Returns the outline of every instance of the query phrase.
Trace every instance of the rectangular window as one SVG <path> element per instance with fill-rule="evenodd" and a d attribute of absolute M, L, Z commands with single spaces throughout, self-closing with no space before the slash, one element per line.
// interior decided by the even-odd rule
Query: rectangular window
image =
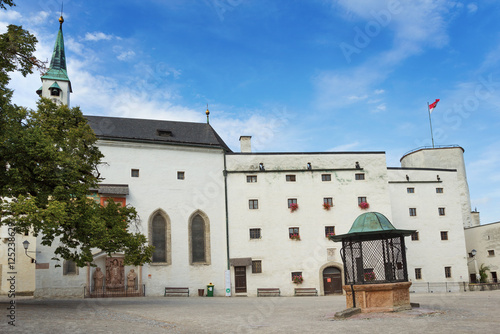
<path fill-rule="evenodd" d="M 409 208 L 409 215 L 412 216 L 417 216 L 416 209 L 417 208 Z"/>
<path fill-rule="evenodd" d="M 322 174 L 322 181 L 331 181 L 331 174 Z"/>
<path fill-rule="evenodd" d="M 495 251 L 493 250 L 488 250 L 488 256 L 495 256 Z"/>
<path fill-rule="evenodd" d="M 414 241 L 418 241 L 419 239 L 419 232 L 415 232 L 411 234 L 411 240 Z"/>
<path fill-rule="evenodd" d="M 262 273 L 262 265 L 261 260 L 254 260 L 256 261 L 252 261 L 252 273 Z"/>
<path fill-rule="evenodd" d="M 448 240 L 448 232 L 446 231 L 442 231 L 440 232 L 441 238 L 441 240 Z"/>
<path fill-rule="evenodd" d="M 362 203 L 363 202 L 367 203 L 367 198 L 365 197 L 358 197 L 358 205 Z"/>
<path fill-rule="evenodd" d="M 252 228 L 249 230 L 250 234 L 250 239 L 260 239 L 261 237 L 261 229 L 259 228 Z"/>
<path fill-rule="evenodd" d="M 292 272 L 291 275 L 292 281 L 300 280 L 298 281 L 302 282 L 302 272 Z"/>
<path fill-rule="evenodd" d="M 415 268 L 415 279 L 418 280 L 422 279 L 422 272 L 421 268 Z"/>
<path fill-rule="evenodd" d="M 247 176 L 247 183 L 256 183 L 257 181 L 257 175 L 251 175 Z"/>
<path fill-rule="evenodd" d="M 299 228 L 297 227 L 293 227 L 289 228 L 289 238 L 292 239 L 296 239 L 300 240 Z"/>
<path fill-rule="evenodd" d="M 324 200 L 324 204 L 328 204 L 330 207 L 333 206 L 333 199 L 331 197 L 328 197 L 323 199 Z"/>
<path fill-rule="evenodd" d="M 407 193 L 414 193 L 415 191 L 415 190 L 412 186 L 411 188 L 407 188 Z"/>
<path fill-rule="evenodd" d="M 289 182 L 295 182 L 296 180 L 296 175 L 286 175 L 286 181 Z"/>
<path fill-rule="evenodd" d="M 177 174 L 177 179 L 180 180 L 184 180 L 185 178 L 185 172 L 183 171 L 178 171 Z"/>
<path fill-rule="evenodd" d="M 77 275 L 78 273 L 76 263 L 71 260 L 64 260 L 63 263 L 63 275 Z"/>
<path fill-rule="evenodd" d="M 327 237 L 335 235 L 335 226 L 325 226 L 325 237 Z"/>
<path fill-rule="evenodd" d="M 355 176 L 355 180 L 365 180 L 365 174 L 363 173 L 356 173 Z"/>
<path fill-rule="evenodd" d="M 258 209 L 258 200 L 256 199 L 253 199 L 249 200 L 249 209 Z"/>
<path fill-rule="evenodd" d="M 445 208 L 438 208 L 439 217 L 440 216 L 445 216 Z"/>
<path fill-rule="evenodd" d="M 444 193 L 443 188 L 436 188 L 436 193 L 443 193 L 443 191 Z"/>
<path fill-rule="evenodd" d="M 292 204 L 297 204 L 297 199 L 293 198 L 289 199 L 288 200 L 288 208 L 290 208 Z"/>
<path fill-rule="evenodd" d="M 450 278 L 452 277 L 451 272 L 451 267 L 447 267 L 443 268 L 445 269 L 445 276 L 446 278 Z"/>
<path fill-rule="evenodd" d="M 131 169 L 131 177 L 139 177 L 139 169 Z"/>

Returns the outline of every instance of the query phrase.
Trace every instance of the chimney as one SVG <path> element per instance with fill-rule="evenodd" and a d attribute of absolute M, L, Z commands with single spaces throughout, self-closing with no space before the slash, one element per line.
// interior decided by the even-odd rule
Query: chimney
<path fill-rule="evenodd" d="M 239 138 L 240 144 L 240 149 L 241 153 L 251 153 L 251 136 L 240 136 L 240 140 Z"/>
<path fill-rule="evenodd" d="M 477 210 L 477 207 L 475 210 L 471 212 L 471 216 L 472 220 L 471 227 L 475 226 L 479 226 L 480 224 L 480 214 Z"/>

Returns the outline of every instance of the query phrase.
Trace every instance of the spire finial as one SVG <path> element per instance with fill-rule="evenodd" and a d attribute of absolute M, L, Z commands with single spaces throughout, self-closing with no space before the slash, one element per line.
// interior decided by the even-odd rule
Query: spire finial
<path fill-rule="evenodd" d="M 63 16 L 63 3 L 61 3 L 61 15 L 59 19 L 60 27 L 61 28 L 64 21 Z"/>
<path fill-rule="evenodd" d="M 209 124 L 209 115 L 210 113 L 208 107 L 208 102 L 207 104 L 207 108 L 206 112 L 207 120 L 207 124 Z"/>

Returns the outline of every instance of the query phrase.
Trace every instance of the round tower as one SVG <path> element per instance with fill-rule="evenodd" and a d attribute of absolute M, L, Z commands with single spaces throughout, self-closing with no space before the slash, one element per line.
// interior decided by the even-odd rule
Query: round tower
<path fill-rule="evenodd" d="M 471 212 L 471 207 L 469 189 L 467 180 L 464 156 L 464 149 L 459 146 L 452 146 L 454 147 L 427 148 L 419 149 L 404 155 L 400 160 L 402 167 L 413 168 L 432 168 L 455 169 L 457 170 L 457 175 L 458 187 L 460 190 L 460 198 L 462 210 L 462 214 L 464 227 L 470 227 L 472 223 Z"/>

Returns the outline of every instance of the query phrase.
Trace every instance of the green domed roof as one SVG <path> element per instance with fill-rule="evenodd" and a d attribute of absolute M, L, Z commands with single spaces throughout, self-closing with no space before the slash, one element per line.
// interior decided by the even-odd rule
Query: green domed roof
<path fill-rule="evenodd" d="M 348 234 L 352 233 L 365 232 L 376 232 L 374 231 L 381 232 L 391 230 L 395 230 L 395 228 L 387 218 L 383 214 L 376 212 L 369 212 L 358 216 L 352 225 L 350 230 L 349 230 Z"/>
<path fill-rule="evenodd" d="M 399 235 L 408 236 L 415 232 L 415 230 L 400 230 L 395 228 L 392 224 L 383 214 L 376 212 L 370 212 L 359 215 L 352 225 L 351 228 L 347 234 L 331 236 L 330 240 L 337 242 L 342 240 L 342 239 L 355 237 L 376 239 L 380 236 L 387 235 Z"/>

